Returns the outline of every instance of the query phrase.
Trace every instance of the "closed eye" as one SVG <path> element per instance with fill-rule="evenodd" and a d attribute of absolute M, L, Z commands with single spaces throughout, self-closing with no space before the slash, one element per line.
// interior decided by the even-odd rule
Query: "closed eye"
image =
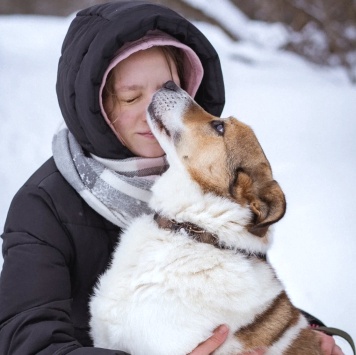
<path fill-rule="evenodd" d="M 124 95 L 117 96 L 119 102 L 120 102 L 124 104 L 129 104 L 133 103 L 137 101 L 141 98 L 142 95 L 138 94 L 128 95 L 122 94 Z"/>
<path fill-rule="evenodd" d="M 134 102 L 137 98 L 135 98 L 137 97 L 125 100 L 126 103 L 130 103 Z"/>
<path fill-rule="evenodd" d="M 225 130 L 225 125 L 223 121 L 215 120 L 213 121 L 211 121 L 211 125 L 216 132 L 221 136 L 224 134 Z"/>

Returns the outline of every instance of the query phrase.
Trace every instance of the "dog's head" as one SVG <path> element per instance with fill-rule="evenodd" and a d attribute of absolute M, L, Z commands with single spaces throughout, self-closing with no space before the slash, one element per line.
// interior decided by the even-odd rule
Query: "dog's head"
<path fill-rule="evenodd" d="M 282 218 L 286 209 L 285 197 L 279 185 L 273 178 L 270 165 L 252 129 L 232 117 L 225 119 L 212 116 L 204 110 L 184 91 L 171 81 L 165 84 L 162 89 L 156 92 L 148 109 L 148 122 L 153 133 L 167 154 L 168 160 L 171 166 L 177 161 L 186 168 L 192 179 L 196 181 L 204 192 L 210 192 L 233 200 L 239 204 L 244 206 L 248 205 L 253 214 L 253 218 L 247 227 L 250 232 L 261 237 L 265 235 L 269 226 Z"/>

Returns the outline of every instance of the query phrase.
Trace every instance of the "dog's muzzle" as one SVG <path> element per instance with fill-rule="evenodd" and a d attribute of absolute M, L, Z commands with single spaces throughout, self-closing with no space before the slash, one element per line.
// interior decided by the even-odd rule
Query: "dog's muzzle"
<path fill-rule="evenodd" d="M 155 93 L 148 108 L 149 119 L 156 128 L 160 131 L 164 130 L 168 136 L 175 136 L 182 128 L 182 121 L 185 111 L 194 100 L 182 89 L 172 81 L 169 81 L 164 84 L 162 88 Z"/>

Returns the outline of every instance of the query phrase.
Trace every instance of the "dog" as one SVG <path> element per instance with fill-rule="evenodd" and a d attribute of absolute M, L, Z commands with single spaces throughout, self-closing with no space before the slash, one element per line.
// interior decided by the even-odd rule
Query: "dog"
<path fill-rule="evenodd" d="M 205 111 L 184 91 L 170 81 L 154 94 L 148 110 L 147 120 L 153 133 L 166 153 L 170 168 L 153 184 L 150 205 L 155 214 L 142 216 L 134 220 L 123 234 L 114 254 L 110 267 L 100 278 L 90 302 L 91 319 L 90 324 L 94 346 L 125 351 L 133 355 L 186 355 L 212 335 L 215 328 L 222 324 L 227 324 L 230 330 L 227 340 L 215 351 L 214 355 L 234 355 L 257 348 L 265 348 L 268 355 L 322 355 L 316 333 L 309 328 L 306 318 L 293 306 L 265 255 L 272 241 L 271 225 L 282 219 L 286 209 L 286 199 L 279 185 L 273 178 L 270 165 L 252 129 L 232 116 L 226 119 L 215 117 Z"/>

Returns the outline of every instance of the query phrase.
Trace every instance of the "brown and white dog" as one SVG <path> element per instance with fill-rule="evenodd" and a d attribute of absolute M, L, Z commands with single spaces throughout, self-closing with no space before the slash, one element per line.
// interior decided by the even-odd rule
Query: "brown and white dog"
<path fill-rule="evenodd" d="M 154 96 L 148 111 L 148 121 L 153 133 L 167 154 L 170 167 L 155 183 L 152 189 L 153 195 L 149 205 L 157 213 L 136 218 L 122 236 L 109 268 L 100 279 L 90 304 L 91 316 L 91 333 L 95 346 L 122 350 L 134 355 L 185 355 L 210 336 L 215 328 L 221 324 L 228 324 L 230 331 L 228 339 L 214 354 L 233 355 L 259 347 L 268 348 L 267 355 L 322 355 L 315 333 L 309 329 L 307 321 L 291 303 L 273 269 L 266 259 L 266 254 L 271 242 L 270 226 L 284 216 L 286 205 L 284 195 L 278 183 L 273 179 L 270 165 L 252 130 L 234 118 L 221 119 L 208 114 L 183 91 L 172 82 L 168 82 Z"/>

